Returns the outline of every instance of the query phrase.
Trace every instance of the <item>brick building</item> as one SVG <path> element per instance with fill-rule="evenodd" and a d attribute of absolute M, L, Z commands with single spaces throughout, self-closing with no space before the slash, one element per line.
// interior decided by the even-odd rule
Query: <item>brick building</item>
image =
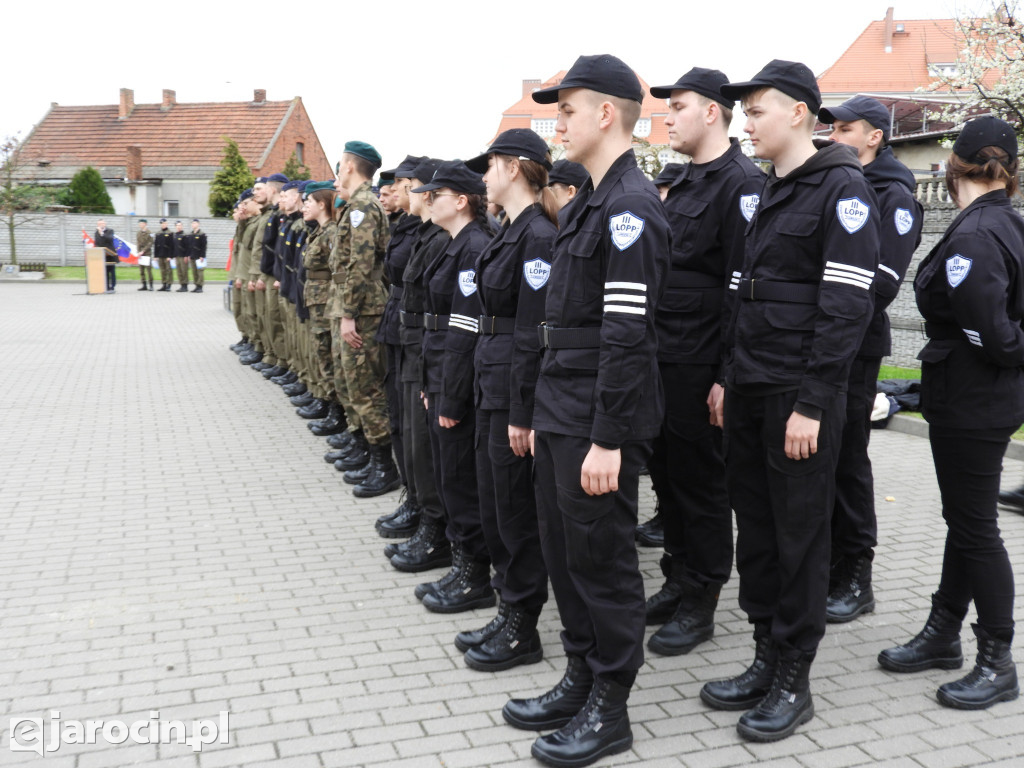
<path fill-rule="evenodd" d="M 162 103 L 136 104 L 132 89 L 122 88 L 118 105 L 60 106 L 55 103 L 27 137 L 21 155 L 26 159 L 19 180 L 41 185 L 66 185 L 80 168 L 94 166 L 104 180 L 118 214 L 178 217 L 208 216 L 209 183 L 220 166 L 227 136 L 235 140 L 253 173 L 258 176 L 281 171 L 293 151 L 310 170 L 313 178 L 333 178 L 331 167 L 300 97 L 285 101 L 267 101 L 265 90 L 256 89 L 251 102 L 178 103 L 174 90 L 163 90 Z"/>

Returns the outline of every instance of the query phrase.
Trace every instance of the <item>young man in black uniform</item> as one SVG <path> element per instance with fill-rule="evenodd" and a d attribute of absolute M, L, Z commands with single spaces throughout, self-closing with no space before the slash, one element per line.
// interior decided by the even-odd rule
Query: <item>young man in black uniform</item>
<path fill-rule="evenodd" d="M 154 252 L 159 264 L 162 281 L 162 292 L 170 291 L 173 280 L 173 274 L 170 268 L 169 262 L 174 256 L 174 233 L 167 228 L 167 219 L 163 218 L 160 221 L 160 228 L 155 234 Z"/>
<path fill-rule="evenodd" d="M 824 630 L 829 560 L 829 524 L 835 497 L 835 471 L 845 415 L 845 393 L 851 364 L 871 316 L 873 279 L 878 259 L 878 221 L 875 198 L 853 150 L 837 143 L 817 151 L 811 139 L 821 98 L 813 73 L 803 64 L 774 60 L 750 81 L 722 86 L 724 96 L 741 98 L 755 154 L 774 163 L 747 230 L 743 268 L 735 283 L 737 298 L 728 335 L 724 413 L 728 491 L 737 520 L 736 560 L 740 579 L 740 604 L 754 626 L 755 662 L 737 678 L 705 684 L 700 695 L 707 705 L 726 710 L 750 709 L 738 721 L 740 735 L 759 742 L 785 738 L 814 716 L 808 674 Z"/>
<path fill-rule="evenodd" d="M 656 317 L 659 367 L 665 394 L 665 419 L 649 465 L 664 529 L 665 545 L 662 567 L 667 579 L 663 588 L 646 602 L 646 623 L 664 625 L 649 639 L 648 648 L 661 655 L 682 655 L 712 636 L 719 589 L 728 580 L 733 565 L 732 515 L 726 488 L 721 428 L 709 423 L 708 398 L 722 371 L 720 332 L 730 313 L 735 293 L 728 288 L 732 277 L 743 266 L 744 230 L 756 207 L 766 176 L 741 150 L 738 141 L 727 136 L 735 102 L 720 93 L 729 78 L 718 70 L 693 68 L 672 85 L 651 88 L 652 96 L 668 99 L 667 125 L 672 149 L 691 156 L 691 162 L 677 169 L 664 201 L 672 232 L 671 268 Z"/>
<path fill-rule="evenodd" d="M 559 103 L 557 127 L 569 159 L 581 163 L 592 177 L 560 215 L 561 226 L 552 256 L 544 325 L 540 326 L 543 358 L 535 394 L 534 421 L 535 482 L 542 548 L 563 626 L 562 640 L 568 659 L 566 674 L 553 690 L 533 699 L 512 699 L 503 708 L 504 719 L 515 727 L 534 730 L 561 728 L 534 741 L 533 756 L 554 766 L 581 766 L 630 747 L 633 739 L 625 702 L 643 659 L 644 609 L 643 583 L 632 538 L 637 519 L 638 476 L 661 424 L 664 403 L 657 369 L 655 319 L 670 252 L 669 226 L 656 190 L 638 169 L 630 141 L 644 93 L 634 72 L 620 60 L 609 55 L 581 56 L 558 86 L 533 93 L 537 103 Z"/>
<path fill-rule="evenodd" d="M 184 232 L 182 222 L 177 220 L 175 223 L 174 242 L 174 256 L 176 264 L 177 276 L 179 280 L 180 286 L 177 292 L 187 292 L 189 270 L 188 261 L 191 249 L 190 236 Z"/>
<path fill-rule="evenodd" d="M 819 120 L 834 127 L 830 139 L 856 149 L 866 177 L 877 196 L 880 221 L 880 245 L 879 264 L 874 283 L 874 313 L 852 367 L 848 384 L 846 420 L 836 473 L 836 499 L 832 517 L 830 586 L 825 618 L 831 623 L 844 623 L 874 609 L 871 569 L 877 537 L 872 470 L 868 454 L 871 412 L 874 404 L 881 359 L 891 353 L 890 325 L 885 309 L 895 299 L 921 237 L 924 210 L 914 196 L 915 184 L 913 174 L 900 162 L 888 146 L 890 118 L 887 108 L 871 97 L 857 96 L 836 107 L 819 110 Z"/>

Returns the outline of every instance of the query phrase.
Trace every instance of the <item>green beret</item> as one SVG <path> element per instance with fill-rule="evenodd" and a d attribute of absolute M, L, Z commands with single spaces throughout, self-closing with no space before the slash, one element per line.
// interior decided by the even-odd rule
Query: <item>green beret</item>
<path fill-rule="evenodd" d="M 358 156 L 369 162 L 377 169 L 381 167 L 382 163 L 382 159 L 378 151 L 371 145 L 365 142 L 359 141 L 350 141 L 345 144 L 344 152 Z"/>
<path fill-rule="evenodd" d="M 308 182 L 303 190 L 302 194 L 304 199 L 309 197 L 313 192 L 321 190 L 327 190 L 334 191 L 334 181 L 318 181 L 316 182 Z"/>
<path fill-rule="evenodd" d="M 382 171 L 379 176 L 378 187 L 381 187 L 394 184 L 395 179 L 394 172 L 386 171 Z"/>

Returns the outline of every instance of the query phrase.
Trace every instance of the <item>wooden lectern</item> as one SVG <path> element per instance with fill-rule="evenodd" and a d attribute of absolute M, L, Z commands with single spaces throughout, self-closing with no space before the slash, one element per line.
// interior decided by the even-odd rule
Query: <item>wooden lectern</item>
<path fill-rule="evenodd" d="M 105 262 L 107 249 L 99 247 L 85 249 L 85 258 L 87 289 L 87 294 L 102 294 L 106 292 Z"/>

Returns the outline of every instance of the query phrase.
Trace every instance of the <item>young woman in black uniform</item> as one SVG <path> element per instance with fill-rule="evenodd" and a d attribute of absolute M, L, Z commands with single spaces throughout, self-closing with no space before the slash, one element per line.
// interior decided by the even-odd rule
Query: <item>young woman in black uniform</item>
<path fill-rule="evenodd" d="M 451 580 L 440 579 L 435 589 L 422 596 L 423 606 L 434 612 L 453 613 L 495 605 L 495 596 L 490 584 L 490 558 L 481 527 L 474 454 L 475 412 L 473 405 L 473 359 L 480 308 L 474 276 L 476 259 L 493 235 L 486 221 L 485 187 L 481 178 L 459 160 L 440 164 L 431 181 L 410 191 L 427 195 L 432 221 L 453 237 L 447 248 L 426 267 L 423 277 L 428 289 L 424 326 L 425 404 L 428 408 L 435 476 L 448 520 L 447 537 L 460 556 L 454 560 Z"/>
<path fill-rule="evenodd" d="M 471 668 L 490 672 L 541 661 L 543 654 L 536 623 L 547 597 L 547 572 L 542 558 L 528 442 L 533 408 L 533 392 L 540 360 L 537 328 L 544 320 L 546 287 L 551 267 L 551 252 L 557 232 L 557 205 L 548 184 L 549 154 L 545 141 L 530 129 L 511 129 L 500 134 L 486 153 L 466 162 L 470 169 L 483 174 L 489 202 L 499 205 L 506 211 L 505 225 L 477 258 L 474 277 L 482 310 L 475 353 L 476 463 L 482 527 L 495 571 L 491 584 L 501 597 L 496 617 L 482 629 L 458 634 L 455 643 Z"/>
<path fill-rule="evenodd" d="M 959 628 L 973 599 L 978 617 L 973 627 L 979 645 L 976 666 L 965 678 L 941 686 L 936 694 L 941 705 L 962 709 L 980 709 L 1018 697 L 1018 681 L 1012 656 L 1014 583 L 1012 568 L 998 529 L 997 497 L 1003 456 L 1010 438 L 1024 420 L 1024 221 L 1009 202 L 1018 189 L 1017 136 L 1009 124 L 989 116 L 967 122 L 947 163 L 947 187 L 961 212 L 921 265 L 914 283 L 918 307 L 925 319 L 929 341 L 918 357 L 922 362 L 922 410 L 926 418 L 947 531 L 941 578 L 925 628 L 906 644 L 882 651 L 877 659 L 882 667 L 897 672 L 912 672 L 930 668 L 955 669 L 963 665 Z"/>

